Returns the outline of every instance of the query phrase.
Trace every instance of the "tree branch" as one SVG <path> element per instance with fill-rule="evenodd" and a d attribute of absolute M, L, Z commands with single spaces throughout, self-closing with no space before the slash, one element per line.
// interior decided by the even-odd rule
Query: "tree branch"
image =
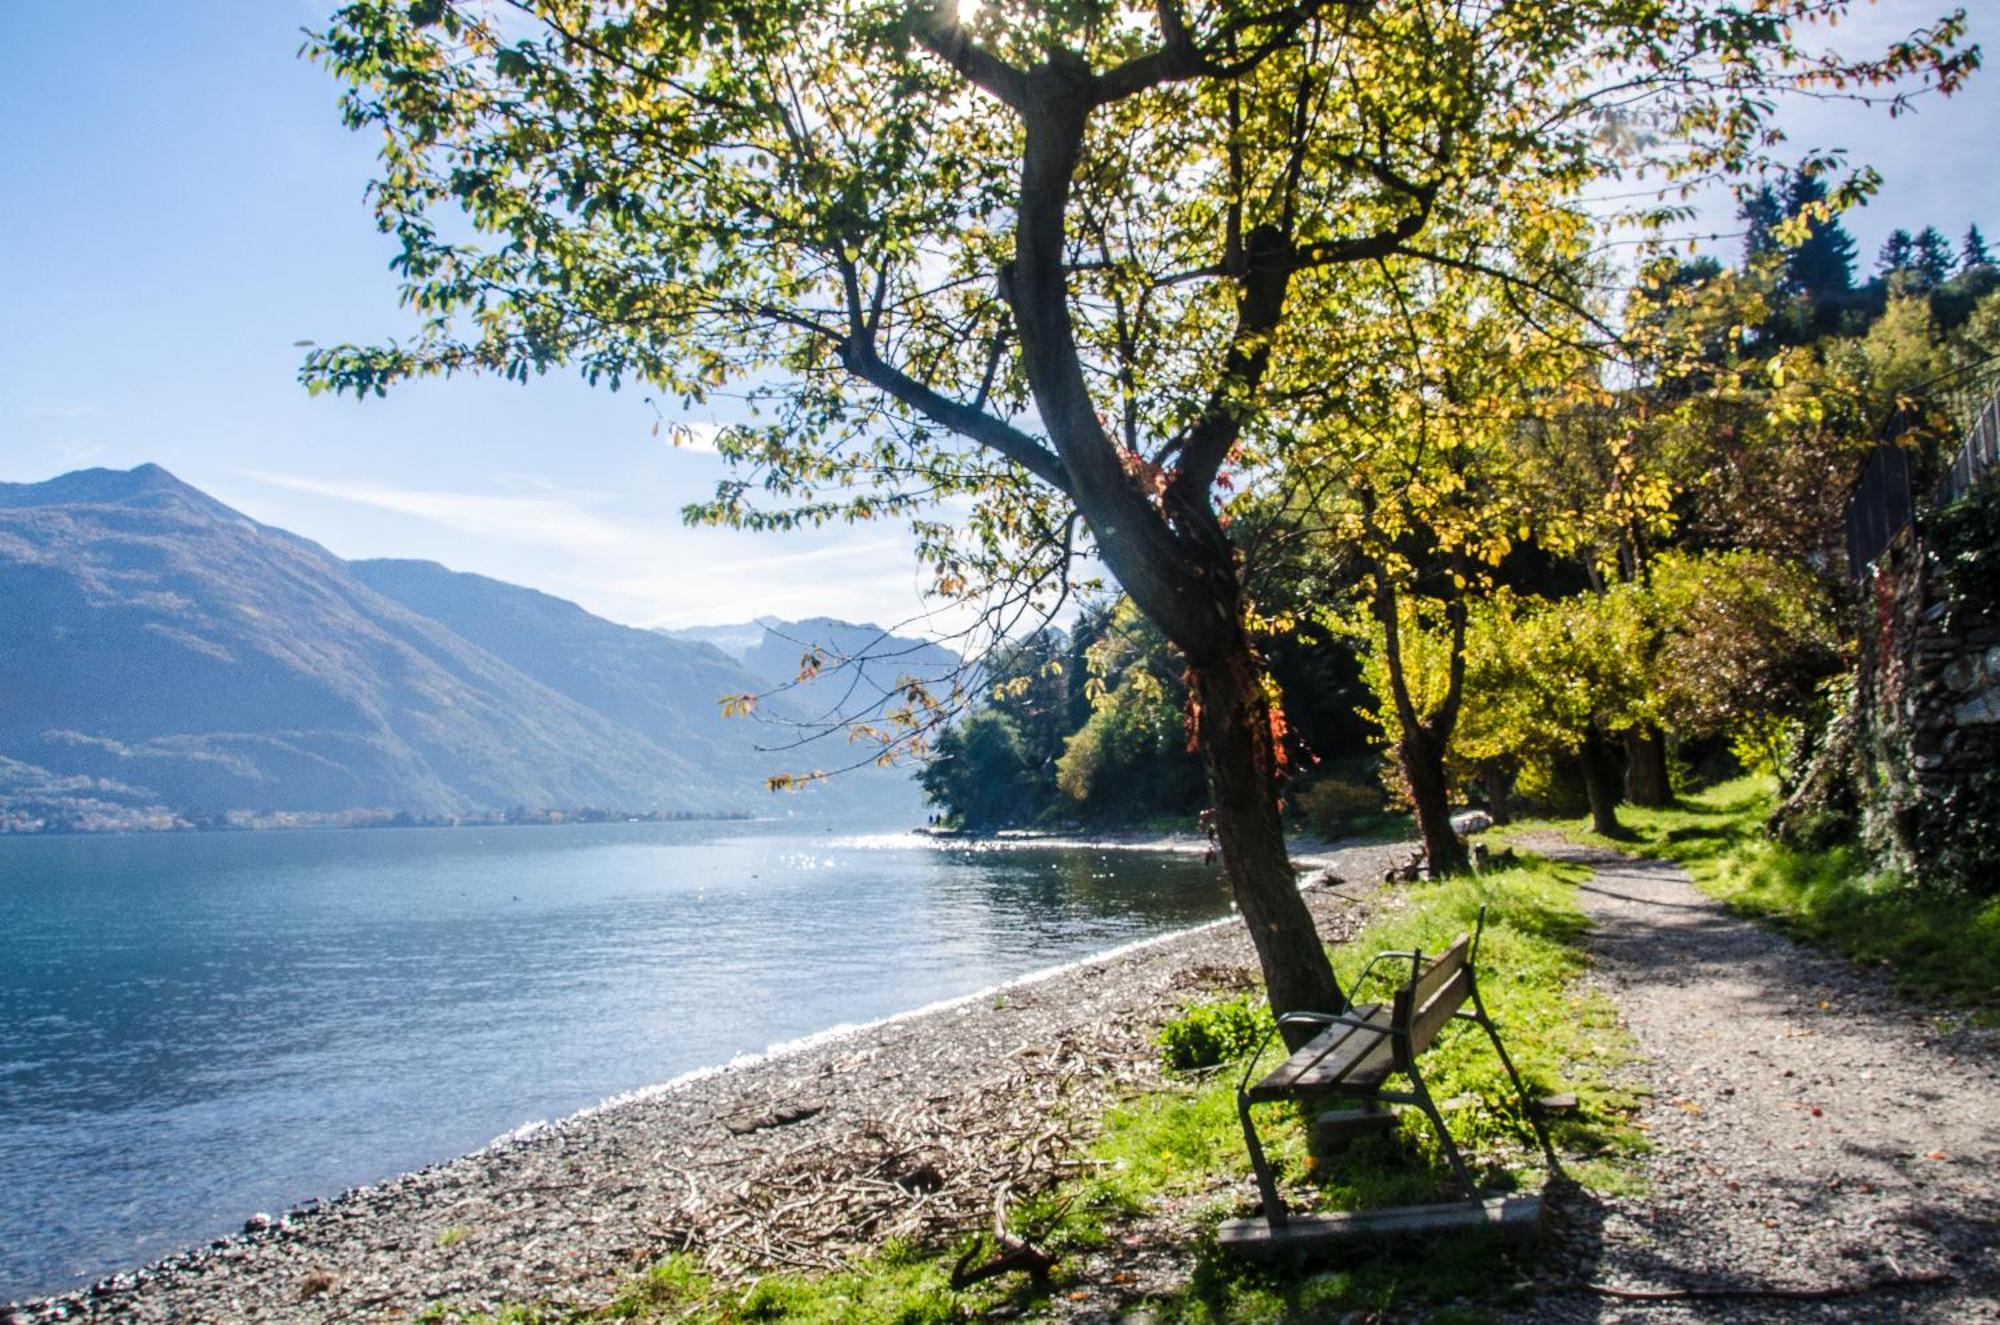
<path fill-rule="evenodd" d="M 950 65 L 971 83 L 1019 113 L 1026 114 L 1030 108 L 1028 81 L 1024 73 L 972 39 L 958 20 L 958 0 L 934 0 L 927 12 L 921 10 L 915 15 L 914 32 L 919 44 Z"/>
<path fill-rule="evenodd" d="M 839 342 L 841 361 L 849 371 L 929 419 L 1004 456 L 1066 495 L 1072 495 L 1069 475 L 1061 459 L 1035 438 L 992 414 L 947 397 L 882 360 L 872 343 L 862 336 L 848 336 Z"/>

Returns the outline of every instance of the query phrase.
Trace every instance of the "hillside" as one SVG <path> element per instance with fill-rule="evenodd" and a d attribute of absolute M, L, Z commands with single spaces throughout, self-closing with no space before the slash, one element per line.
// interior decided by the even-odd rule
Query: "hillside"
<path fill-rule="evenodd" d="M 756 686 L 721 653 L 608 623 L 546 595 L 415 563 L 364 563 L 358 571 L 310 541 L 255 522 L 150 464 L 130 471 L 86 470 L 38 484 L 0 484 L 0 739 L 0 797 L 54 789 L 109 804 L 159 804 L 182 812 L 329 812 L 372 807 L 436 816 L 520 806 L 679 810 L 764 808 L 755 726 L 725 729 L 715 707 L 719 694 Z"/>
<path fill-rule="evenodd" d="M 790 695 L 765 698 L 753 717 L 722 717 L 721 696 L 765 691 L 773 683 L 716 647 L 677 635 L 616 624 L 545 593 L 422 561 L 368 560 L 347 563 L 349 572 L 376 591 L 441 624 L 539 682 L 734 785 L 754 787 L 771 775 L 846 759 L 847 744 L 830 740 L 803 751 L 774 750 L 796 736 L 793 724 L 807 708 Z M 857 771 L 800 797 L 786 796 L 770 804 L 771 809 L 918 811 L 918 794 L 905 770 Z"/>
<path fill-rule="evenodd" d="M 709 644 L 729 655 L 760 680 L 762 689 L 781 692 L 777 699 L 818 720 L 836 712 L 854 716 L 891 698 L 905 680 L 914 679 L 943 690 L 962 666 L 958 655 L 939 645 L 914 637 L 896 635 L 872 623 L 853 623 L 826 616 L 791 621 L 765 616 L 749 623 L 656 630 L 657 634 L 684 642 Z M 817 649 L 824 671 L 815 677 L 800 681 L 803 660 Z"/>

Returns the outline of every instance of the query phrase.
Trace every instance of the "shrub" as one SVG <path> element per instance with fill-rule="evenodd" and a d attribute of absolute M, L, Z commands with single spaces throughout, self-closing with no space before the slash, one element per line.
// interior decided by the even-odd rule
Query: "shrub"
<path fill-rule="evenodd" d="M 1364 782 L 1327 778 L 1308 786 L 1298 797 L 1299 807 L 1306 826 L 1312 833 L 1325 838 L 1335 838 L 1352 833 L 1361 821 L 1383 812 L 1383 797 L 1379 788 Z"/>
<path fill-rule="evenodd" d="M 1187 1072 L 1208 1068 L 1253 1053 L 1273 1024 L 1269 1011 L 1255 994 L 1245 994 L 1229 1000 L 1194 1005 L 1165 1025 L 1157 1036 L 1164 1064 L 1170 1070 Z"/>

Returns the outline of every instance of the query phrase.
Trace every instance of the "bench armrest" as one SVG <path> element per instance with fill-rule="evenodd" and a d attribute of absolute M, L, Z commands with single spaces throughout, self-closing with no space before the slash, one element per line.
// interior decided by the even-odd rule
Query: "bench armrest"
<path fill-rule="evenodd" d="M 1338 1014 L 1307 1012 L 1284 1013 L 1277 1019 L 1279 1027 L 1295 1023 L 1310 1023 L 1327 1024 L 1337 1019 Z"/>
<path fill-rule="evenodd" d="M 1342 1025 L 1383 1035 L 1392 1034 L 1392 1027 L 1381 1022 L 1363 1019 L 1344 1014 L 1289 1013 L 1279 1019 L 1279 1026 L 1295 1021 L 1324 1025 Z"/>
<path fill-rule="evenodd" d="M 1354 982 L 1354 991 L 1358 995 L 1361 988 L 1378 963 L 1390 959 L 1409 960 L 1414 964 L 1421 958 L 1417 951 L 1390 950 L 1376 953 L 1368 962 Z"/>

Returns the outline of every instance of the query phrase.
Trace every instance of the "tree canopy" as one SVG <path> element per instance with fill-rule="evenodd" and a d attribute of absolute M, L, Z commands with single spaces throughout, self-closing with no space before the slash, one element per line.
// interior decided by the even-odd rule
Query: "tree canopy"
<path fill-rule="evenodd" d="M 1391 259 L 1498 281 L 1528 326 L 1584 301 L 1577 274 L 1599 220 L 1582 191 L 1608 178 L 1642 182 L 1635 218 L 1665 224 L 1683 213 L 1657 193 L 1758 166 L 1776 138 L 1770 120 L 1779 94 L 1902 97 L 1898 80 L 1950 89 L 1976 64 L 1961 11 L 1863 59 L 1810 45 L 1814 21 L 1839 17 L 1846 0 L 1767 0 L 1744 8 L 1694 0 L 1221 0 L 1181 3 L 854 0 L 636 5 L 609 0 L 355 0 L 307 45 L 347 86 L 342 113 L 383 142 L 372 202 L 419 326 L 413 340 L 315 350 L 304 368 L 309 386 L 370 394 L 408 377 L 480 370 L 524 381 L 564 364 L 613 387 L 632 382 L 689 406 L 734 392 L 744 421 L 718 441 L 738 470 L 692 517 L 755 527 L 892 517 L 910 520 L 939 593 L 985 595 L 998 620 L 1061 600 L 1077 553 L 1092 552 L 1185 658 L 1226 871 L 1280 1008 L 1331 1006 L 1340 996 L 1293 885 L 1275 807 L 1279 746 L 1225 506 L 1248 447 L 1267 465 L 1287 463 L 1278 405 L 1318 361 L 1326 329 L 1378 296 L 1377 265 Z M 913 694 L 886 740 L 922 739 L 921 696 Z"/>

